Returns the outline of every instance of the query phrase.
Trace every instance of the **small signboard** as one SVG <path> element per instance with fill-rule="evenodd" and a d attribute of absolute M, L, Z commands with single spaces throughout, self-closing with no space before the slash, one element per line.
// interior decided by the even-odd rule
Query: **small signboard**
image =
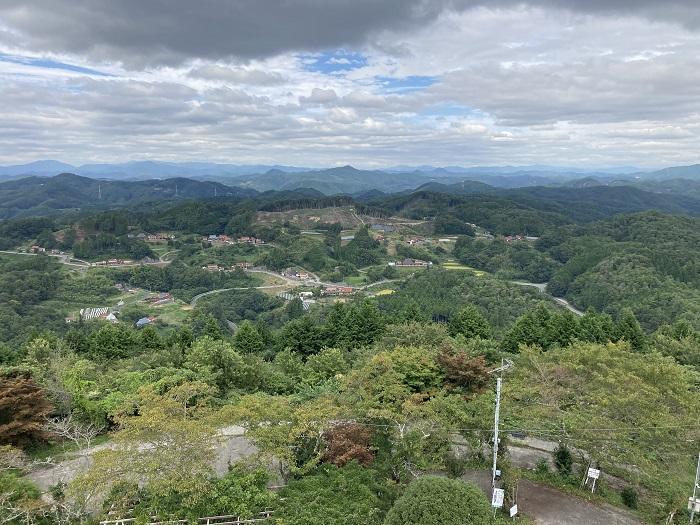
<path fill-rule="evenodd" d="M 688 502 L 688 509 L 689 511 L 700 512 L 700 498 L 697 498 L 689 497 Z"/>
<path fill-rule="evenodd" d="M 492 498 L 492 507 L 498 508 L 502 508 L 503 507 L 504 497 L 504 490 L 502 489 L 494 488 Z"/>
<path fill-rule="evenodd" d="M 518 508 L 517 504 L 515 505 L 513 505 L 510 509 L 510 514 L 509 512 L 510 517 L 514 517 L 516 516 L 518 512 Z"/>
<path fill-rule="evenodd" d="M 599 479 L 600 475 L 600 471 L 599 469 L 589 468 L 588 471 L 588 478 L 596 480 Z"/>

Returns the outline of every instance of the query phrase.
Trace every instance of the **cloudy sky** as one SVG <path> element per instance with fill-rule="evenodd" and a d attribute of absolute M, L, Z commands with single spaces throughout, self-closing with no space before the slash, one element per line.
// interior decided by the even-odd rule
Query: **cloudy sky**
<path fill-rule="evenodd" d="M 0 0 L 0 165 L 50 158 L 75 163 L 154 159 L 174 161 L 195 160 L 242 163 L 276 163 L 317 167 L 347 164 L 366 167 L 397 165 L 549 164 L 588 167 L 631 165 L 646 167 L 697 163 L 700 149 L 700 1 L 689 0 L 423 0 Z"/>

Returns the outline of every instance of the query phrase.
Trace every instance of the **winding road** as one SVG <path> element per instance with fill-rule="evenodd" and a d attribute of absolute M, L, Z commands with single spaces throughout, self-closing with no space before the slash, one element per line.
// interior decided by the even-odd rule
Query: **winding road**
<path fill-rule="evenodd" d="M 583 316 L 584 312 L 576 308 L 570 303 L 565 299 L 560 297 L 556 297 L 548 293 L 546 290 L 547 283 L 534 283 L 523 281 L 512 280 L 511 283 L 521 286 L 535 287 L 542 293 L 550 297 L 553 301 L 574 313 L 575 315 L 579 316 Z"/>

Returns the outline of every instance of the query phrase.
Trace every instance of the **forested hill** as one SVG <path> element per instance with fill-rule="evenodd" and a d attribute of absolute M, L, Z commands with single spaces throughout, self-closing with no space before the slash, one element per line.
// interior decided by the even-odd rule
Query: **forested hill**
<path fill-rule="evenodd" d="M 420 172 L 400 173 L 392 173 L 381 171 L 360 170 L 350 166 L 297 173 L 289 173 L 279 170 L 271 170 L 266 173 L 236 179 L 232 181 L 238 186 L 250 188 L 260 191 L 275 190 L 291 190 L 301 187 L 313 188 L 327 195 L 343 193 L 348 194 L 353 194 L 375 190 L 387 192 L 396 192 L 411 189 L 435 180 L 440 180 L 448 183 L 457 182 L 465 177 L 454 174 L 440 177 Z"/>
<path fill-rule="evenodd" d="M 22 216 L 48 215 L 59 211 L 92 208 L 106 208 L 128 206 L 150 201 L 200 199 L 218 197 L 247 197 L 257 194 L 254 190 L 231 187 L 215 182 L 197 181 L 185 178 L 174 178 L 162 180 L 127 181 L 101 180 L 66 173 L 51 177 L 30 177 L 0 183 L 0 219 Z"/>
<path fill-rule="evenodd" d="M 565 213 L 577 222 L 595 220 L 621 213 L 631 213 L 648 210 L 655 210 L 667 213 L 678 214 L 700 215 L 700 199 L 679 194 L 659 194 L 629 186 L 596 186 L 579 188 L 557 187 L 537 187 L 521 188 L 504 192 L 503 196 L 533 207 L 547 211 Z"/>
<path fill-rule="evenodd" d="M 631 213 L 652 210 L 673 214 L 700 215 L 700 199 L 678 195 L 657 194 L 630 187 L 598 187 L 570 188 L 534 187 L 465 195 L 460 192 L 440 191 L 422 191 L 378 197 L 369 201 L 370 205 L 385 210 L 390 214 L 398 214 L 414 219 L 420 219 L 426 216 L 442 217 L 447 216 L 481 225 L 497 233 L 508 234 L 527 231 L 533 234 L 541 233 L 546 227 L 572 223 L 584 223 L 602 219 L 622 213 Z M 443 191 L 451 186 L 441 186 Z"/>

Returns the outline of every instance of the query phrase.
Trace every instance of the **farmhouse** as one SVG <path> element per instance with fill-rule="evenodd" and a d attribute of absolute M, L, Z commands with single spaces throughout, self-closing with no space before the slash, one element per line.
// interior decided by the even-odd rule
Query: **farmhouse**
<path fill-rule="evenodd" d="M 354 289 L 352 287 L 338 286 L 330 286 L 325 288 L 322 292 L 325 295 L 348 295 L 354 293 Z"/>
<path fill-rule="evenodd" d="M 405 258 L 405 259 L 393 262 L 388 264 L 397 267 L 409 267 L 426 268 L 433 265 L 432 261 L 426 261 L 415 259 L 409 258 Z"/>

